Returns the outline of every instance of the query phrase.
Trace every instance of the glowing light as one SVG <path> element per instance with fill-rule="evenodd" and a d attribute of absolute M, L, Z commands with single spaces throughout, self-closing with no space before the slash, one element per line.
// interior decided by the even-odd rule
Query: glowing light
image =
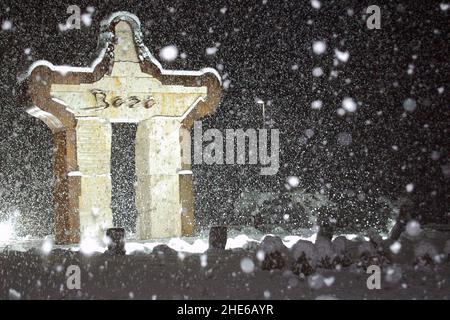
<path fill-rule="evenodd" d="M 10 220 L 8 221 L 0 222 L 0 243 L 8 243 L 14 236 L 14 225 L 12 221 Z"/>

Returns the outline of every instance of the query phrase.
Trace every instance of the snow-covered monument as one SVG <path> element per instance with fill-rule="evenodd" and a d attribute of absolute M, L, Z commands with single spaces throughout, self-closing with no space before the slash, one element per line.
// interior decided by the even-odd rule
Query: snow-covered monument
<path fill-rule="evenodd" d="M 28 97 L 27 112 L 45 122 L 52 131 L 55 145 L 54 170 L 56 181 L 54 193 L 56 242 L 61 244 L 76 243 L 82 238 L 103 235 L 106 228 L 112 227 L 113 222 L 111 206 L 111 122 L 138 123 L 135 145 L 137 183 L 136 188 L 136 206 L 138 211 L 137 236 L 141 239 L 191 235 L 194 229 L 194 207 L 191 164 L 182 162 L 181 131 L 190 128 L 194 121 L 211 113 L 218 107 L 221 91 L 220 79 L 215 69 L 206 69 L 199 71 L 165 71 L 143 43 L 139 19 L 131 14 L 119 11 L 103 22 L 99 42 L 99 56 L 89 69 L 53 65 L 45 60 L 34 63 L 24 84 Z"/>

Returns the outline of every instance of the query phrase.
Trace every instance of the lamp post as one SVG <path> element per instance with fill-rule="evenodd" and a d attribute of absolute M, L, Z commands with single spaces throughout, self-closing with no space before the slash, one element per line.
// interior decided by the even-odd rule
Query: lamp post
<path fill-rule="evenodd" d="M 265 126 L 265 118 L 266 120 L 265 113 L 265 102 L 263 100 L 259 99 L 257 99 L 256 102 L 257 103 L 261 105 L 262 105 L 262 109 L 263 123 L 263 129 Z"/>

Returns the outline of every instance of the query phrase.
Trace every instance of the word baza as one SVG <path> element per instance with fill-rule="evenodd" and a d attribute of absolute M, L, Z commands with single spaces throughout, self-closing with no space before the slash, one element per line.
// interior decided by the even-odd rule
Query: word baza
<path fill-rule="evenodd" d="M 150 96 L 145 97 L 147 98 L 142 99 L 136 96 L 132 96 L 125 98 L 118 96 L 112 98 L 110 104 L 107 100 L 107 94 L 102 90 L 94 89 L 90 91 L 94 96 L 97 104 L 93 107 L 84 108 L 89 109 L 101 110 L 106 109 L 112 106 L 116 108 L 123 106 L 130 108 L 141 107 L 148 109 L 154 106 L 156 102 L 154 98 Z"/>
<path fill-rule="evenodd" d="M 180 315 L 202 315 L 206 318 L 212 313 L 210 312 L 219 313 L 219 311 L 221 315 L 273 315 L 273 305 L 240 305 L 242 304 L 234 305 L 221 305 L 221 309 L 212 309 L 212 307 L 208 307 L 204 306 L 194 307 L 186 305 L 178 307 L 177 314 Z"/>

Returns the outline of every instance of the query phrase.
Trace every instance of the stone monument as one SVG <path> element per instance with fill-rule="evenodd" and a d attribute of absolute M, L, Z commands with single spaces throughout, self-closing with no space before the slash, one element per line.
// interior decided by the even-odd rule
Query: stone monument
<path fill-rule="evenodd" d="M 182 162 L 181 133 L 182 129 L 190 129 L 194 121 L 212 113 L 218 107 L 221 91 L 221 81 L 215 69 L 204 69 L 200 71 L 180 71 L 164 70 L 143 43 L 139 19 L 135 16 L 125 12 L 117 12 L 103 22 L 99 43 L 100 53 L 91 68 L 79 68 L 53 65 L 45 60 L 33 64 L 24 83 L 28 99 L 27 112 L 43 121 L 52 131 L 55 145 L 54 170 L 56 181 L 54 193 L 56 242 L 62 244 L 76 243 L 86 237 L 96 237 L 104 235 L 104 230 L 113 226 L 111 203 L 111 124 L 116 122 L 137 123 L 135 149 L 137 182 L 136 187 L 136 205 L 138 213 L 136 234 L 139 239 L 159 238 L 192 235 L 194 230 L 194 212 L 191 164 Z"/>

